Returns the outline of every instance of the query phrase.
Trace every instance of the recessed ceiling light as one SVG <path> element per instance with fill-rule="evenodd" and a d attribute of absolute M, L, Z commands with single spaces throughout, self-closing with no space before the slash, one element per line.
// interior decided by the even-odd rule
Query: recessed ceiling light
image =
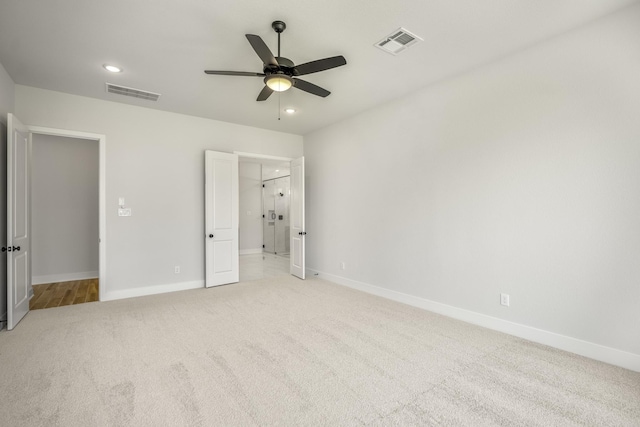
<path fill-rule="evenodd" d="M 281 170 L 275 170 L 275 172 L 279 172 Z"/>
<path fill-rule="evenodd" d="M 116 73 L 122 72 L 122 69 L 116 66 L 111 65 L 107 64 L 104 64 L 103 66 L 106 70 L 111 72 Z"/>
<path fill-rule="evenodd" d="M 289 114 L 292 114 L 296 112 L 297 111 L 293 108 L 286 108 L 284 111 Z"/>

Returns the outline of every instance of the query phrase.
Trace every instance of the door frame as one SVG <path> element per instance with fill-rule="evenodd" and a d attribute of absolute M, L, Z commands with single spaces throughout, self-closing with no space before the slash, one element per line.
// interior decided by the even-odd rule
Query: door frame
<path fill-rule="evenodd" d="M 235 154 L 241 157 L 257 159 L 270 160 L 283 161 L 287 161 L 289 162 L 295 160 L 295 158 L 275 156 L 271 155 L 259 154 L 255 153 L 245 152 L 234 151 L 233 154 Z"/>
<path fill-rule="evenodd" d="M 99 245 L 98 249 L 99 253 L 99 270 L 98 274 L 99 286 L 99 301 L 104 301 L 107 294 L 106 253 L 106 238 L 107 234 L 106 225 L 106 135 L 76 131 L 67 130 L 38 126 L 32 126 L 26 125 L 28 131 L 32 134 L 56 136 L 80 139 L 91 141 L 97 141 L 99 144 L 99 180 Z"/>
<path fill-rule="evenodd" d="M 234 151 L 234 154 L 237 154 L 239 158 L 248 158 L 260 160 L 260 159 L 264 160 L 268 160 L 285 161 L 290 163 L 297 158 L 285 157 L 253 153 L 246 152 Z M 293 256 L 292 252 L 289 257 Z M 291 270 L 290 273 L 291 276 Z M 264 240 L 264 235 L 263 238 Z"/>
<path fill-rule="evenodd" d="M 260 154 L 247 152 L 233 151 L 234 154 L 238 155 L 239 159 L 244 158 L 248 158 L 258 160 L 270 160 L 275 161 L 290 162 L 296 159 L 294 158 L 286 157 L 282 157 L 270 155 Z M 261 209 L 264 209 L 264 190 L 261 194 Z M 262 224 L 261 230 L 262 232 L 263 244 L 264 246 L 264 224 Z M 262 174 L 261 176 L 261 182 L 262 180 Z"/>

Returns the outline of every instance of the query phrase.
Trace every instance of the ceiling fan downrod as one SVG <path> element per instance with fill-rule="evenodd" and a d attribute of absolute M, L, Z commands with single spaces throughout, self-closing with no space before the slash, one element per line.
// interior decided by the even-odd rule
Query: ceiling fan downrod
<path fill-rule="evenodd" d="M 275 21 L 272 23 L 272 27 L 274 30 L 278 35 L 278 55 L 276 56 L 280 57 L 280 36 L 282 32 L 286 29 L 286 24 L 282 21 Z"/>

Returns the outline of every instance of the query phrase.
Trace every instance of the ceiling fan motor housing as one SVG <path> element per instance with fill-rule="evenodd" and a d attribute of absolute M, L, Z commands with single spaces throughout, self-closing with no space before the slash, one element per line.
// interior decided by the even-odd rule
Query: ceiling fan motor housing
<path fill-rule="evenodd" d="M 263 71 L 267 76 L 273 74 L 284 74 L 288 76 L 292 76 L 295 75 L 294 69 L 295 65 L 292 61 L 287 58 L 281 57 L 275 57 L 275 58 L 279 65 L 278 66 L 267 64 L 264 65 Z"/>

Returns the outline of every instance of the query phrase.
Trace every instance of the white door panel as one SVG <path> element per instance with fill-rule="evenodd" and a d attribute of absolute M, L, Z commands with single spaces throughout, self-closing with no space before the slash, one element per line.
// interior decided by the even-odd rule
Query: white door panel
<path fill-rule="evenodd" d="M 29 310 L 29 300 L 33 293 L 31 285 L 30 220 L 30 179 L 31 157 L 31 135 L 25 126 L 12 114 L 8 114 L 7 180 L 7 233 L 8 241 L 5 250 L 8 257 L 7 268 L 7 326 L 9 330 L 13 329 Z"/>
<path fill-rule="evenodd" d="M 213 241 L 214 258 L 216 262 L 214 265 L 214 274 L 227 273 L 232 272 L 233 268 L 233 261 L 232 257 L 233 251 L 233 242 L 229 240 L 224 241 Z"/>
<path fill-rule="evenodd" d="M 239 197 L 238 174 L 238 156 L 234 154 L 206 151 L 205 156 L 205 232 L 206 276 L 205 283 L 207 287 L 239 282 L 239 254 L 238 250 L 239 240 L 238 228 L 239 220 L 238 201 Z"/>
<path fill-rule="evenodd" d="M 304 203 L 305 205 L 304 188 L 304 157 L 291 161 L 290 178 L 290 187 L 291 191 L 290 204 L 290 274 L 294 275 L 305 280 L 305 220 Z"/>

